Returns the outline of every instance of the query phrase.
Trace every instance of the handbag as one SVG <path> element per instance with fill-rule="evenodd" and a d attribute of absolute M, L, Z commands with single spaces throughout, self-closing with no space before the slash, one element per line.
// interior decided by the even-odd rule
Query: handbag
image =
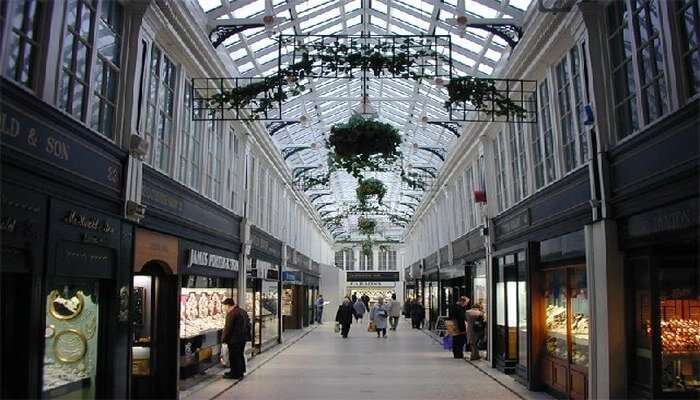
<path fill-rule="evenodd" d="M 377 328 L 376 329 L 376 324 L 374 322 L 370 322 L 368 326 L 368 332 L 376 332 Z"/>
<path fill-rule="evenodd" d="M 339 333 L 340 331 L 340 324 L 337 322 L 336 322 L 334 327 L 334 331 L 335 333 Z"/>
<path fill-rule="evenodd" d="M 461 334 L 458 327 L 457 326 L 456 321 L 452 320 L 446 320 L 446 330 L 448 334 L 448 335 L 453 336 Z"/>
<path fill-rule="evenodd" d="M 445 335 L 447 336 L 443 336 L 442 341 L 443 349 L 446 350 L 451 350 L 453 345 L 453 337 L 449 335 Z"/>

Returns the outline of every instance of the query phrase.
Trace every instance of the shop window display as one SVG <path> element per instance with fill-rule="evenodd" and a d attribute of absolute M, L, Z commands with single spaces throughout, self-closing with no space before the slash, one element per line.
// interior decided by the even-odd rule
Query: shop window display
<path fill-rule="evenodd" d="M 223 329 L 225 322 L 225 312 L 221 303 L 226 298 L 236 298 L 232 280 L 226 279 L 189 275 L 191 276 L 184 276 L 180 298 L 180 338 L 188 338 Z"/>
<path fill-rule="evenodd" d="M 96 385 L 98 354 L 98 343 L 100 318 L 99 301 L 99 283 L 85 281 L 80 283 L 53 284 L 50 288 L 46 300 L 45 350 L 43 376 L 43 391 L 45 397 L 54 397 L 68 395 L 72 398 L 96 398 Z"/>
<path fill-rule="evenodd" d="M 257 328 L 255 331 L 255 343 L 261 346 L 274 341 L 278 340 L 279 330 L 278 304 L 279 294 L 277 281 L 273 281 L 261 280 L 261 290 L 256 293 L 256 306 L 255 311 Z"/>

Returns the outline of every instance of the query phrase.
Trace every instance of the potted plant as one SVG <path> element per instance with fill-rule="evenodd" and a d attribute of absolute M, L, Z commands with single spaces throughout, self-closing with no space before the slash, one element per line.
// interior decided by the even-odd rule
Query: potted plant
<path fill-rule="evenodd" d="M 370 235 L 374 233 L 375 233 L 376 223 L 376 221 L 368 218 L 363 217 L 359 217 L 361 218 L 358 218 L 358 225 L 359 231 L 363 234 Z"/>

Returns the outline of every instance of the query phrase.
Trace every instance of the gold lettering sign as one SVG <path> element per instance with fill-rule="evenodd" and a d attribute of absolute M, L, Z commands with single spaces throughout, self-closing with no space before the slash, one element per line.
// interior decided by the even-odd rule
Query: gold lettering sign
<path fill-rule="evenodd" d="M 8 118 L 7 113 L 0 113 L 0 135 L 10 137 L 14 139 L 26 140 L 27 144 L 33 147 L 40 148 L 46 153 L 52 157 L 62 161 L 68 161 L 70 158 L 71 149 L 69 144 L 59 138 L 52 136 L 48 136 L 45 143 L 42 146 L 41 139 L 34 128 L 22 127 L 21 123 L 17 118 L 13 117 Z"/>
<path fill-rule="evenodd" d="M 71 210 L 63 219 L 64 223 L 99 232 L 104 233 L 108 233 L 110 234 L 114 232 L 114 227 L 107 222 L 91 216 L 86 216 L 79 214 L 76 210 Z"/>

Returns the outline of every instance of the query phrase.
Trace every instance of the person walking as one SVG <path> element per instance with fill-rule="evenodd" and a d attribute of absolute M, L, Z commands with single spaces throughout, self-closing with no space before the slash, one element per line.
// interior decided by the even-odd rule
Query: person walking
<path fill-rule="evenodd" d="M 455 305 L 454 310 L 454 320 L 458 333 L 453 336 L 453 347 L 452 345 L 453 357 L 456 359 L 464 358 L 464 354 L 463 351 L 467 340 L 466 333 L 467 335 L 466 318 L 466 308 L 469 302 L 469 298 L 462 296 Z"/>
<path fill-rule="evenodd" d="M 386 338 L 387 319 L 389 315 L 388 307 L 384 302 L 383 297 L 379 297 L 377 302 L 372 308 L 370 315 L 370 321 L 374 323 L 376 328 L 377 337 L 379 338 L 380 336 Z"/>
<path fill-rule="evenodd" d="M 346 296 L 343 301 L 343 302 L 339 307 L 335 318 L 336 322 L 340 324 L 341 328 L 341 334 L 343 338 L 347 338 L 348 336 L 354 313 L 355 314 L 350 298 Z"/>
<path fill-rule="evenodd" d="M 237 306 L 233 299 L 227 298 L 222 303 L 226 312 L 226 319 L 222 337 L 222 342 L 227 344 L 229 351 L 229 356 L 230 372 L 224 373 L 224 378 L 229 379 L 243 379 L 246 371 L 244 352 L 246 342 L 251 340 L 251 327 L 249 318 L 247 312 L 241 308 Z"/>
<path fill-rule="evenodd" d="M 475 304 L 470 309 L 465 311 L 466 321 L 467 322 L 466 339 L 470 349 L 470 360 L 474 361 L 481 359 L 478 348 L 478 342 L 482 339 L 485 327 L 484 314 L 480 304 Z"/>
<path fill-rule="evenodd" d="M 353 306 L 356 322 L 363 319 L 366 311 L 365 305 L 364 304 L 361 300 L 357 299 L 353 304 Z"/>
<path fill-rule="evenodd" d="M 363 294 L 361 298 L 361 299 L 365 306 L 367 312 L 368 311 L 369 313 L 370 309 L 369 305 L 370 299 L 370 297 L 364 293 Z"/>
<path fill-rule="evenodd" d="M 358 299 L 356 291 L 355 293 L 354 291 L 351 298 L 351 302 L 354 304 L 357 300 Z"/>
<path fill-rule="evenodd" d="M 418 299 L 414 299 L 413 303 L 411 307 L 411 311 L 412 327 L 415 329 L 421 329 L 425 316 L 425 309 L 421 303 Z"/>
<path fill-rule="evenodd" d="M 325 302 L 324 298 L 320 293 L 315 303 L 316 309 L 316 321 L 318 324 L 322 324 L 322 316 L 324 308 Z"/>
<path fill-rule="evenodd" d="M 402 311 L 405 318 L 410 319 L 411 309 L 412 304 L 412 300 L 413 299 L 409 298 L 404 302 L 403 309 L 403 311 Z"/>
<path fill-rule="evenodd" d="M 391 296 L 391 301 L 389 307 L 389 321 L 391 326 L 390 330 L 396 331 L 399 320 L 401 313 L 402 308 L 400 302 L 396 300 L 396 295 L 394 292 Z"/>

